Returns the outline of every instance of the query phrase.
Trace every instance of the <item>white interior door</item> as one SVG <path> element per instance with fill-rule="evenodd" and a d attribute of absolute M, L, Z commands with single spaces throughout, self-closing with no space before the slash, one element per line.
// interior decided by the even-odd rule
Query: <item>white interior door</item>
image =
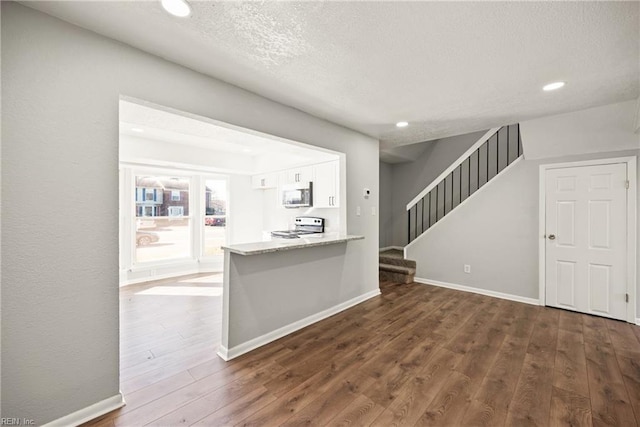
<path fill-rule="evenodd" d="M 546 305 L 602 316 L 625 320 L 627 311 L 626 287 L 627 235 L 627 165 L 623 163 L 553 169 L 546 170 L 545 220 L 546 224 Z"/>

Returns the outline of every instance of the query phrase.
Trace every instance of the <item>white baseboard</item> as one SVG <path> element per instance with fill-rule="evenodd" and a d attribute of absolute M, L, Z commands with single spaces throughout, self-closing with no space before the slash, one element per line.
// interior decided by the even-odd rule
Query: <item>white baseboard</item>
<path fill-rule="evenodd" d="M 230 360 L 229 355 L 229 351 L 225 346 L 221 345 L 220 346 L 217 352 L 217 355 L 223 359 L 223 360 L 228 361 Z"/>
<path fill-rule="evenodd" d="M 116 395 L 79 410 L 63 417 L 43 425 L 42 427 L 61 427 L 78 426 L 84 423 L 99 417 L 107 413 L 122 407 L 126 404 L 121 392 Z"/>
<path fill-rule="evenodd" d="M 455 284 L 434 280 L 415 277 L 414 282 L 442 287 L 450 289 L 473 293 L 518 302 L 534 305 L 542 305 L 538 299 L 525 297 L 509 294 L 488 290 Z"/>
<path fill-rule="evenodd" d="M 223 346 L 220 347 L 217 353 L 223 360 L 228 361 L 289 334 L 345 310 L 380 294 L 380 290 L 376 289 L 327 309 L 313 315 L 307 317 L 238 345 L 229 349 Z"/>
<path fill-rule="evenodd" d="M 635 320 L 635 324 L 639 326 L 640 326 L 640 318 L 636 318 Z"/>
<path fill-rule="evenodd" d="M 401 250 L 401 251 L 405 248 L 401 246 L 388 246 L 379 249 L 379 252 L 381 252 L 389 250 Z"/>

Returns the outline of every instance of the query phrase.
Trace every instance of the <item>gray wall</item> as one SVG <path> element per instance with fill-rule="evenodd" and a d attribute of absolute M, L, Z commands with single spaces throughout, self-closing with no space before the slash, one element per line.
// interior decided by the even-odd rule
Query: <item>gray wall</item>
<path fill-rule="evenodd" d="M 229 307 L 227 320 L 228 324 L 227 340 L 223 339 L 223 343 L 229 351 L 234 352 L 250 341 L 337 306 L 346 301 L 378 291 L 377 287 L 365 286 L 349 265 L 358 261 L 358 254 L 363 248 L 364 240 L 356 240 L 348 242 L 293 250 L 246 256 L 230 253 L 228 263 L 225 269 L 225 291 Z M 344 283 L 360 283 L 359 287 L 346 287 Z"/>
<path fill-rule="evenodd" d="M 630 149 L 640 149 L 640 136 L 633 134 L 636 115 L 637 102 L 633 100 L 593 108 L 526 121 L 521 123 L 521 130 L 523 137 L 524 150 L 528 160 L 593 153 L 612 152 Z"/>
<path fill-rule="evenodd" d="M 521 161 L 496 179 L 442 219 L 433 228 L 407 248 L 407 257 L 417 261 L 416 277 L 478 288 L 536 299 L 538 292 L 538 241 L 537 237 L 538 223 L 537 163 Z M 464 274 L 463 264 L 471 264 L 471 274 Z"/>
<path fill-rule="evenodd" d="M 406 205 L 436 178 L 483 135 L 487 131 L 482 131 L 474 133 L 432 141 L 423 154 L 413 162 L 395 164 L 391 166 L 391 185 L 385 188 L 385 194 L 381 194 L 381 199 L 386 200 L 387 196 L 386 191 L 391 191 L 391 218 L 385 217 L 385 223 L 391 223 L 391 236 L 385 240 L 385 246 L 403 246 L 407 244 L 407 220 Z"/>
<path fill-rule="evenodd" d="M 410 231 L 412 238 L 418 236 L 480 189 L 512 162 L 517 159 L 522 150 L 518 148 L 518 125 L 503 127 L 483 142 L 470 156 L 443 179 L 425 196 L 414 204 L 405 216 L 411 222 Z"/>
<path fill-rule="evenodd" d="M 407 248 L 407 258 L 417 260 L 416 277 L 503 293 L 537 300 L 539 296 L 538 259 L 539 195 L 539 165 L 544 164 L 638 155 L 640 151 L 624 151 L 577 156 L 568 156 L 529 161 L 521 161 L 503 174 L 495 179 L 479 193 L 449 214 L 423 236 Z M 463 273 L 464 264 L 471 264 L 471 274 Z M 637 293 L 640 297 L 640 288 Z"/>
<path fill-rule="evenodd" d="M 451 213 L 407 249 L 408 257 L 417 261 L 417 277 L 537 299 L 539 294 L 538 271 L 538 240 L 539 166 L 543 164 L 640 155 L 640 135 L 633 133 L 635 102 L 625 102 L 561 115 L 541 118 L 521 123 L 522 140 L 525 156 L 532 150 L 538 159 L 522 161 Z M 640 286 L 636 293 L 636 318 L 640 302 Z M 471 264 L 471 275 L 463 272 L 463 264 Z M 609 134 L 618 135 L 612 143 L 605 136 Z M 558 157 L 558 149 L 573 154 Z M 609 146 L 626 149 L 622 151 L 606 150 Z M 638 227 L 638 242 L 640 242 L 640 227 Z M 597 127 L 598 135 L 592 134 Z M 637 265 L 640 266 L 639 250 Z M 593 143 L 597 137 L 599 145 Z M 640 200 L 640 187 L 637 194 Z"/>
<path fill-rule="evenodd" d="M 1 314 L 2 300 L 1 296 L 2 294 L 2 239 L 1 225 L 0 228 L 0 418 L 2 415 L 1 405 L 2 399 L 2 332 L 2 318 Z M 0 173 L 1 175 L 2 156 L 1 158 L 2 146 L 1 142 L 2 140 L 2 125 L 0 119 Z M 0 185 L 0 214 L 2 211 L 2 190 Z M 2 107 L 0 102 L 0 117 L 3 117 L 2 112 Z M 2 82 L 2 74 L 0 71 L 0 86 L 1 88 Z M 2 18 L 2 9 L 0 6 L 0 23 Z M 0 33 L 0 46 L 2 42 L 1 30 Z M 0 70 L 2 66 L 1 54 L 0 57 Z M 1 219 L 1 213 L 0 216 Z"/>
<path fill-rule="evenodd" d="M 363 289 L 377 288 L 378 217 L 367 215 L 356 217 L 351 206 L 356 199 L 366 213 L 378 207 L 378 141 L 321 120 L 27 8 L 15 3 L 2 2 L 2 271 L 2 417 L 32 417 L 39 426 L 119 393 L 118 211 L 118 102 L 121 94 L 187 112 L 346 153 L 347 165 L 347 225 L 349 233 L 364 235 L 365 239 L 344 267 L 346 280 L 339 285 L 346 298 Z M 374 198 L 362 199 L 362 188 L 371 188 Z"/>
<path fill-rule="evenodd" d="M 379 225 L 379 247 L 382 248 L 392 245 L 393 238 L 392 217 L 392 211 L 393 207 L 392 200 L 392 165 L 384 162 L 379 162 L 380 198 Z"/>

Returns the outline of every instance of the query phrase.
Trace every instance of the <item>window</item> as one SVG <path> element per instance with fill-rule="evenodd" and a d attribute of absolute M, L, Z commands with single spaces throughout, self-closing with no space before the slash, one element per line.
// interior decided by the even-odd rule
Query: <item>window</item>
<path fill-rule="evenodd" d="M 222 256 L 224 252 L 221 248 L 226 242 L 226 223 L 227 201 L 227 180 L 218 178 L 220 179 L 205 179 L 205 189 L 204 224 L 205 222 L 203 256 Z"/>
<path fill-rule="evenodd" d="M 161 189 L 159 194 L 154 188 L 148 188 L 144 187 L 136 186 L 135 196 L 136 202 L 140 203 L 143 202 L 155 202 L 159 196 L 161 199 Z"/>
<path fill-rule="evenodd" d="M 184 210 L 182 206 L 172 206 L 168 208 L 168 216 L 173 217 L 179 216 L 183 216 L 183 212 Z"/>
<path fill-rule="evenodd" d="M 222 248 L 227 242 L 227 222 L 228 202 L 227 195 L 228 187 L 227 178 L 223 176 L 208 176 L 197 174 L 188 177 L 178 175 L 189 172 L 176 169 L 172 171 L 167 169 L 163 173 L 146 175 L 131 169 L 130 176 L 135 187 L 129 205 L 135 215 L 133 219 L 135 236 L 131 236 L 132 248 L 131 265 L 136 265 L 140 268 L 153 268 L 153 265 L 170 261 L 181 261 L 207 257 L 208 262 L 221 260 L 224 254 Z M 193 197 L 197 207 L 196 216 L 192 215 L 190 202 Z"/>
<path fill-rule="evenodd" d="M 189 203 L 190 179 L 185 177 L 146 175 L 135 175 L 135 211 L 136 215 L 135 262 L 140 263 L 174 259 L 187 258 L 191 256 L 192 244 L 189 213 Z"/>

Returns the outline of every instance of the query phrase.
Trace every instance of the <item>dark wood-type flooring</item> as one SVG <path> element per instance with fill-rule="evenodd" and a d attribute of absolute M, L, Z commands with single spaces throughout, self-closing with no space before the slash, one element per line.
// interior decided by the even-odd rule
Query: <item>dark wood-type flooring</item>
<path fill-rule="evenodd" d="M 220 335 L 221 276 L 197 276 L 127 287 L 122 293 L 122 350 L 121 383 L 127 406 L 91 422 L 90 426 L 196 425 L 207 426 L 241 425 L 246 426 L 311 425 L 326 426 L 369 425 L 498 426 L 637 426 L 640 419 L 640 328 L 626 323 L 550 308 L 529 305 L 420 284 L 400 285 L 381 283 L 381 295 L 227 363 L 215 355 Z M 194 293 L 204 289 L 210 296 L 147 295 L 163 288 Z"/>

